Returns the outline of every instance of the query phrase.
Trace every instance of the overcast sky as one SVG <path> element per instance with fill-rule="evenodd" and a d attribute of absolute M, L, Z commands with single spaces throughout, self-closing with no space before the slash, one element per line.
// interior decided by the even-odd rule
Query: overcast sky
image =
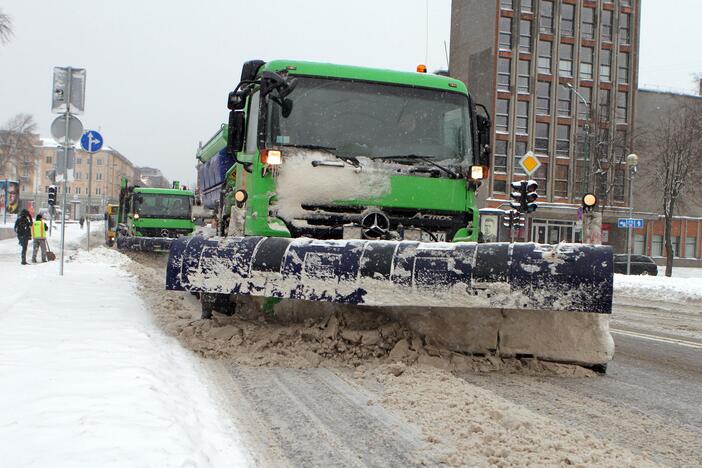
<path fill-rule="evenodd" d="M 101 128 L 105 141 L 138 165 L 156 166 L 169 178 L 191 183 L 195 178 L 194 156 L 199 140 L 207 140 L 227 118 L 226 95 L 238 82 L 242 61 L 255 58 L 265 59 L 288 58 L 410 70 L 426 60 L 430 70 L 447 67 L 443 43 L 450 40 L 450 0 L 429 0 L 427 48 L 427 0 L 355 0 L 351 2 L 324 0 L 214 0 L 210 1 L 140 0 L 101 1 L 91 0 L 0 0 L 0 8 L 14 20 L 15 35 L 10 44 L 0 48 L 0 124 L 21 111 L 33 114 L 44 137 L 54 117 L 50 112 L 52 67 L 68 65 L 87 69 L 86 112 L 81 118 L 86 128 Z M 643 0 L 639 85 L 693 91 L 692 73 L 702 73 L 702 55 L 697 28 L 702 14 L 702 0 Z"/>

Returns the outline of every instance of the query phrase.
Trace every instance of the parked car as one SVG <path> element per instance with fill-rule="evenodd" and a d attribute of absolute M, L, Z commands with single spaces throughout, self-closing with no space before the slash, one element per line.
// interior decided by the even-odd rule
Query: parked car
<path fill-rule="evenodd" d="M 656 276 L 658 272 L 657 263 L 650 257 L 642 255 L 631 255 L 631 259 L 630 274 L 635 275 L 651 275 Z M 614 254 L 614 273 L 626 274 L 627 268 L 627 254 Z"/>

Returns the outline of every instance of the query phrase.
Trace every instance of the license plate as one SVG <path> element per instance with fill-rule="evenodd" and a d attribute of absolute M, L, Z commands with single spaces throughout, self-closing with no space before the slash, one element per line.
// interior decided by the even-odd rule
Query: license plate
<path fill-rule="evenodd" d="M 441 242 L 445 242 L 446 240 L 446 233 L 444 232 L 434 232 L 432 233 L 434 237 L 432 237 L 429 233 L 422 231 L 421 236 L 421 241 L 424 242 L 434 242 L 436 241 Z"/>

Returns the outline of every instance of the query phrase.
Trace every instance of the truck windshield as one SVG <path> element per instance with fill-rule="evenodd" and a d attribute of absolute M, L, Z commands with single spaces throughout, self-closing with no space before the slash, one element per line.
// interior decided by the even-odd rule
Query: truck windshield
<path fill-rule="evenodd" d="M 404 155 L 415 155 L 415 159 L 406 162 L 424 164 L 417 156 L 456 165 L 466 166 L 472 164 L 472 151 L 468 100 L 465 95 L 447 91 L 358 81 L 295 77 L 296 87 L 287 97 L 293 104 L 288 116 L 284 118 L 281 106 L 269 101 L 267 112 L 267 147 L 288 146 L 322 148 L 341 156 L 353 157 L 362 156 L 374 158 L 392 157 L 401 162 Z"/>
<path fill-rule="evenodd" d="M 184 219 L 191 219 L 191 209 L 193 196 L 156 194 L 148 194 L 140 193 L 135 195 L 135 209 L 139 216 L 145 218 Z"/>

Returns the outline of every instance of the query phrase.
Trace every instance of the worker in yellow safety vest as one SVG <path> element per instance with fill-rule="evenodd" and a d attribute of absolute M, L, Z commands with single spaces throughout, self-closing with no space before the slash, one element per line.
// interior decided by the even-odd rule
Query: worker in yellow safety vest
<path fill-rule="evenodd" d="M 33 248 L 32 253 L 32 262 L 37 263 L 37 251 L 39 247 L 41 250 L 42 262 L 46 262 L 47 260 L 46 232 L 48 227 L 42 218 L 42 214 L 38 213 L 32 227 Z"/>

